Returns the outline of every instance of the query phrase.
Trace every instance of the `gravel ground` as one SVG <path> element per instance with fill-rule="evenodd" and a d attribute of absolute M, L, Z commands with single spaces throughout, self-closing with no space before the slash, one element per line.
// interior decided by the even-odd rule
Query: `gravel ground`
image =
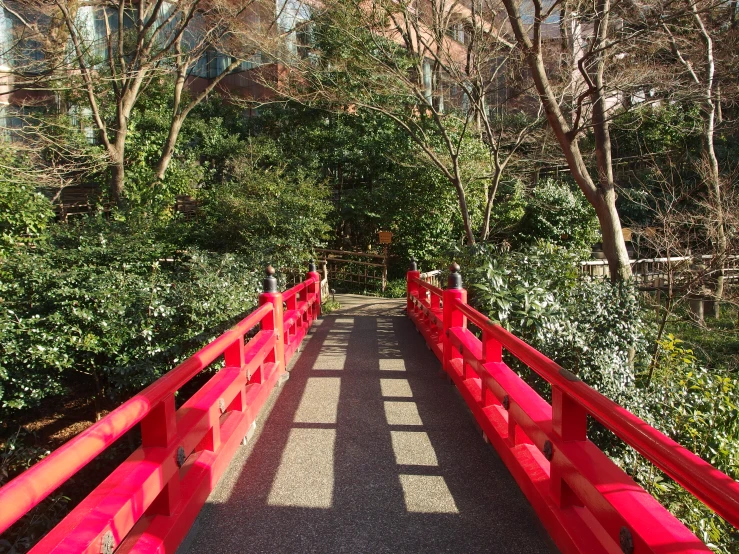
<path fill-rule="evenodd" d="M 255 436 L 237 453 L 228 471 L 210 497 L 179 553 L 236 553 L 455 552 L 545 553 L 557 552 L 529 504 L 494 451 L 481 438 L 459 396 L 440 373 L 440 366 L 402 311 L 404 301 L 337 294 L 343 308 L 320 320 L 291 369 L 290 378 L 272 397 L 259 419 Z"/>

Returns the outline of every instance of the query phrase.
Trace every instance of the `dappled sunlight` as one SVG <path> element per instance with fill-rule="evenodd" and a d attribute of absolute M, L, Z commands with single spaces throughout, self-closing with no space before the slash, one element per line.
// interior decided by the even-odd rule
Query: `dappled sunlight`
<path fill-rule="evenodd" d="M 317 370 L 343 370 L 347 359 L 346 354 L 320 354 L 313 365 L 312 369 Z"/>
<path fill-rule="evenodd" d="M 404 359 L 380 358 L 379 361 L 379 369 L 382 371 L 405 371 L 407 370 Z"/>
<path fill-rule="evenodd" d="M 326 377 L 311 377 L 307 381 L 302 398 L 294 419 L 295 423 L 336 423 L 341 385 L 340 378 Z"/>
<path fill-rule="evenodd" d="M 381 393 L 383 397 L 398 398 L 411 398 L 413 395 L 408 379 L 397 379 L 381 378 L 380 383 Z"/>
<path fill-rule="evenodd" d="M 384 407 L 386 419 L 389 425 L 406 425 L 419 426 L 423 425 L 416 403 L 411 402 L 397 401 L 384 401 Z"/>
<path fill-rule="evenodd" d="M 357 317 L 327 316 L 306 345 L 272 411 L 246 450 L 241 467 L 227 477 L 228 488 L 208 501 L 212 513 L 185 554 L 197 554 L 217 544 L 218 552 L 235 552 L 245 548 L 255 552 L 482 552 L 495 542 L 502 552 L 542 553 L 550 550 L 540 542 L 535 519 L 526 519 L 526 538 L 517 537 L 521 516 L 531 517 L 514 481 L 479 438 L 448 384 L 438 377 L 438 364 L 405 318 L 365 316 L 351 305 L 346 311 Z M 490 507 L 506 504 L 506 518 Z"/>
<path fill-rule="evenodd" d="M 401 474 L 399 478 L 403 491 L 407 512 L 424 513 L 458 514 L 459 510 L 443 477 L 439 476 L 407 475 Z"/>
<path fill-rule="evenodd" d="M 337 432 L 333 429 L 319 429 L 297 428 L 291 430 L 267 500 L 267 505 L 327 509 L 332 507 L 334 487 L 334 446 Z"/>
<path fill-rule="evenodd" d="M 399 465 L 426 466 L 430 466 L 434 467 L 440 465 L 428 434 L 422 431 L 391 431 L 391 440 L 396 462 Z"/>

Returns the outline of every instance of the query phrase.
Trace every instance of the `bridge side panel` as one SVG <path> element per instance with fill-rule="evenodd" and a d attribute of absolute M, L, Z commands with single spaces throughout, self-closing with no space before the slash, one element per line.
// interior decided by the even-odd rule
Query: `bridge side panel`
<path fill-rule="evenodd" d="M 664 553 L 711 552 L 704 544 L 591 442 L 587 439 L 587 416 L 592 415 L 693 492 L 689 478 L 681 479 L 680 470 L 662 463 L 662 458 L 643 444 L 631 441 L 634 432 L 649 429 L 652 442 L 660 441 L 685 464 L 691 464 L 696 474 L 713 480 L 710 492 L 696 495 L 725 517 L 739 517 L 739 487 L 736 483 L 631 414 L 628 418 L 633 428 L 613 422 L 626 417 L 627 412 L 583 383 L 579 379 L 512 335 L 466 304 L 466 290 L 459 288 L 441 290 L 420 279 L 417 271 L 408 271 L 407 313 L 459 390 L 483 431 L 484 437 L 492 443 L 534 508 L 557 545 L 564 552 L 643 552 Z M 523 362 L 552 384 L 552 405 L 548 403 L 503 361 L 504 350 Z M 468 321 L 481 330 L 481 339 L 467 328 Z M 433 309 L 433 297 L 443 297 L 439 311 Z M 603 416 L 609 411 L 618 416 Z"/>

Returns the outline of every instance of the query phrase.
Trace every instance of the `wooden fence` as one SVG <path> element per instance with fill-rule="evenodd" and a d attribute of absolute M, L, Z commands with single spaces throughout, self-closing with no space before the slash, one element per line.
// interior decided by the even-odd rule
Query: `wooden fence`
<path fill-rule="evenodd" d="M 715 279 L 722 268 L 714 267 L 714 256 L 710 255 L 690 256 L 651 258 L 630 260 L 634 279 L 641 290 L 663 290 L 671 287 L 675 289 L 688 288 L 697 278 L 706 279 Z M 580 262 L 580 272 L 594 278 L 610 278 L 610 268 L 607 260 L 590 260 Z M 722 265 L 726 281 L 733 282 L 739 282 L 739 256 L 735 255 L 727 257 Z"/>
<path fill-rule="evenodd" d="M 326 262 L 328 271 L 331 275 L 332 282 L 369 287 L 379 287 L 383 292 L 387 285 L 387 272 L 388 260 L 387 251 L 383 254 L 379 254 L 317 248 L 315 251 L 317 255 L 323 256 Z"/>

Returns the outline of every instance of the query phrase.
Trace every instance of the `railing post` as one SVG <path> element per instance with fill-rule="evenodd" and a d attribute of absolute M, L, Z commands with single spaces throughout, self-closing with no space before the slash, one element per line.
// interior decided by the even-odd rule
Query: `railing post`
<path fill-rule="evenodd" d="M 264 292 L 260 294 L 259 301 L 260 306 L 266 303 L 271 303 L 273 307 L 272 314 L 265 317 L 261 323 L 261 330 L 273 330 L 276 335 L 276 340 L 274 350 L 265 361 L 276 363 L 279 368 L 279 372 L 282 373 L 286 370 L 285 363 L 283 317 L 283 302 L 282 293 L 278 291 L 277 281 L 274 276 L 275 270 L 270 264 L 266 269 L 266 276 L 263 282 L 263 288 Z"/>
<path fill-rule="evenodd" d="M 557 386 L 552 386 L 552 431 L 563 441 L 584 441 L 587 437 L 587 413 L 585 409 L 571 398 Z M 550 490 L 553 498 L 557 505 L 563 508 L 569 506 L 581 506 L 582 502 L 564 480 L 560 462 L 556 457 L 556 453 L 552 452 L 550 447 Z"/>
<path fill-rule="evenodd" d="M 417 283 L 413 282 L 413 279 L 420 278 L 420 275 L 415 258 L 411 257 L 410 264 L 407 273 L 407 314 L 410 315 L 413 311 L 413 303 L 412 299 L 414 291 L 418 296 L 419 288 Z"/>
<path fill-rule="evenodd" d="M 321 303 L 321 277 L 317 270 L 316 265 L 313 259 L 310 259 L 308 268 L 307 279 L 312 279 L 312 283 L 308 287 L 306 301 L 313 297 L 314 301 L 313 305 L 308 309 L 309 317 L 309 323 L 320 317 Z"/>
<path fill-rule="evenodd" d="M 386 245 L 384 250 L 384 254 L 382 272 L 382 291 L 385 292 L 387 286 L 388 270 L 388 255 L 389 249 L 387 245 Z"/>
<path fill-rule="evenodd" d="M 459 310 L 456 306 L 456 300 L 466 303 L 467 299 L 467 291 L 462 288 L 462 281 L 459 264 L 453 263 L 450 267 L 450 274 L 448 280 L 447 287 L 443 293 L 442 319 L 443 323 L 442 342 L 443 340 L 443 360 L 442 365 L 444 370 L 451 374 L 451 361 L 455 358 L 461 358 L 461 354 L 457 349 L 452 347 L 449 335 L 451 328 L 456 327 L 466 328 L 466 318 Z"/>
<path fill-rule="evenodd" d="M 143 448 L 152 447 L 167 448 L 172 444 L 177 435 L 177 424 L 175 398 L 174 394 L 170 394 L 161 402 L 153 408 L 141 422 L 140 427 Z M 180 474 L 178 470 L 168 481 L 149 508 L 149 513 L 153 514 L 172 515 L 175 511 L 180 501 Z M 176 462 L 179 467 L 184 463 L 185 455 L 184 449 L 180 445 L 176 454 Z"/>
<path fill-rule="evenodd" d="M 491 332 L 487 330 L 483 330 L 482 337 L 482 359 L 485 364 L 492 363 L 498 363 L 502 362 L 502 346 L 500 342 L 492 336 Z M 494 404 L 500 403 L 483 382 L 481 392 L 481 402 L 484 407 Z"/>

